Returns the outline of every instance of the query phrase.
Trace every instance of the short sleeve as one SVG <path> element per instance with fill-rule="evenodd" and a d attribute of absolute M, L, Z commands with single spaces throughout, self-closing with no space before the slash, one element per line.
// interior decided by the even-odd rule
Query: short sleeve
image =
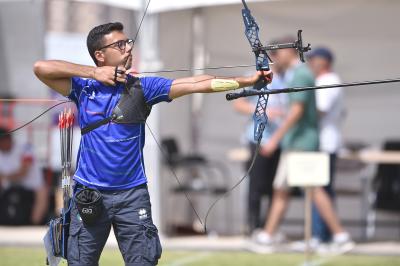
<path fill-rule="evenodd" d="M 324 112 L 328 112 L 332 107 L 338 100 L 340 97 L 342 88 L 341 90 L 340 86 L 339 88 L 333 88 L 326 90 L 317 90 L 316 93 L 316 101 L 318 110 Z M 340 78 L 333 74 L 329 74 L 331 75 L 326 75 L 322 76 L 322 78 L 317 79 L 316 84 L 318 86 L 337 84 L 341 83 Z"/>
<path fill-rule="evenodd" d="M 316 101 L 318 110 L 324 112 L 328 112 L 332 107 L 339 97 L 339 93 L 335 90 L 337 88 L 333 88 L 335 89 L 317 91 L 316 94 Z"/>
<path fill-rule="evenodd" d="M 310 94 L 312 94 L 313 93 L 309 91 L 305 91 L 303 92 L 298 92 L 292 93 L 289 97 L 291 102 L 299 102 L 303 103 L 307 102 L 310 96 Z"/>
<path fill-rule="evenodd" d="M 77 103 L 83 88 L 87 85 L 87 79 L 85 79 L 78 77 L 72 77 L 71 80 L 71 88 L 70 93 L 68 96 L 68 98 L 76 103 Z"/>
<path fill-rule="evenodd" d="M 147 104 L 152 105 L 156 104 L 160 102 L 169 102 L 173 100 L 169 98 L 169 94 L 173 80 L 160 77 L 142 77 L 144 78 L 140 78 L 142 87 L 143 89 L 145 99 Z"/>
<path fill-rule="evenodd" d="M 313 77 L 311 73 L 307 70 L 298 70 L 294 75 L 290 83 L 290 86 L 293 87 L 301 87 L 314 86 L 315 84 L 314 78 Z"/>
<path fill-rule="evenodd" d="M 311 73 L 310 74 L 308 70 L 299 69 L 301 70 L 297 71 L 293 77 L 292 81 L 290 83 L 290 87 L 306 87 L 313 86 L 315 85 L 314 80 L 314 79 Z M 292 93 L 289 95 L 291 102 L 305 102 L 311 97 L 314 92 L 310 91 L 302 91 L 304 92 L 300 92 Z"/>

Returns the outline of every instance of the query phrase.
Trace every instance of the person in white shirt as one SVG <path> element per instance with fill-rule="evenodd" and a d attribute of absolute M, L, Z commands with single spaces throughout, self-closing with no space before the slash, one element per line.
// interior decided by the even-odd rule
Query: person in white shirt
<path fill-rule="evenodd" d="M 319 145 L 320 151 L 330 154 L 330 184 L 324 188 L 333 200 L 335 196 L 333 184 L 335 173 L 335 168 L 336 156 L 341 146 L 342 141 L 341 130 L 341 125 L 343 118 L 344 111 L 343 102 L 343 93 L 342 88 L 338 87 L 339 88 L 324 89 L 316 91 L 316 103 L 319 116 L 319 137 L 320 141 Z M 317 86 L 337 84 L 341 83 L 339 76 L 333 70 L 334 57 L 332 53 L 328 48 L 320 47 L 313 50 L 308 56 L 308 62 L 311 69 L 315 76 L 315 82 Z M 319 242 L 326 242 L 331 240 L 331 233 L 315 207 L 313 209 L 313 233 L 314 241 Z"/>
<path fill-rule="evenodd" d="M 0 214 L 2 217 L 1 221 L 7 224 L 11 223 L 26 224 L 43 224 L 48 207 L 48 191 L 43 179 L 43 176 L 37 161 L 35 159 L 30 145 L 21 145 L 12 140 L 12 136 L 8 134 L 6 128 L 0 128 L 0 200 L 6 203 L 7 192 L 19 187 L 18 194 L 20 199 L 30 197 L 26 194 L 33 194 L 32 207 L 23 206 L 22 210 L 31 210 L 30 213 L 20 214 L 21 210 L 17 210 L 15 206 L 2 206 Z M 21 218 L 20 216 L 28 218 Z"/>

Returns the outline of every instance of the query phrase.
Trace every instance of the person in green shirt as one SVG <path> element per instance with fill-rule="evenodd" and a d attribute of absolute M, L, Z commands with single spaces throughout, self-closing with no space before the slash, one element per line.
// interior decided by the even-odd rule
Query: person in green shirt
<path fill-rule="evenodd" d="M 253 245 L 251 249 L 257 252 L 271 252 L 278 238 L 276 232 L 287 207 L 289 200 L 290 192 L 287 179 L 288 179 L 287 157 L 290 152 L 297 151 L 318 151 L 319 146 L 318 131 L 318 116 L 314 91 L 300 92 L 288 94 L 288 111 L 280 127 L 276 130 L 267 143 L 262 146 L 260 150 L 260 155 L 269 156 L 281 145 L 282 152 L 274 182 L 274 193 L 268 219 L 263 229 L 253 234 Z M 295 49 L 281 49 L 272 54 L 274 60 L 285 72 L 284 78 L 287 87 L 295 87 L 314 86 L 314 77 L 306 65 L 300 62 Z M 322 187 L 316 187 L 312 192 L 313 200 L 321 215 L 327 224 L 333 235 L 333 244 L 342 250 L 351 249 L 354 245 L 349 234 L 344 229 L 339 221 L 330 198 Z M 294 40 L 282 40 L 282 42 L 291 42 Z"/>
<path fill-rule="evenodd" d="M 282 148 L 286 150 L 313 151 L 318 151 L 318 136 L 317 113 L 315 98 L 315 91 L 306 91 L 304 92 L 292 93 L 288 95 L 288 100 L 289 106 L 297 106 L 296 110 L 302 109 L 302 115 L 298 117 L 298 119 L 287 131 L 282 140 Z M 286 79 L 289 87 L 295 87 L 314 86 L 314 78 L 306 66 L 302 64 L 299 64 L 292 67 L 287 75 L 291 75 L 290 80 Z"/>

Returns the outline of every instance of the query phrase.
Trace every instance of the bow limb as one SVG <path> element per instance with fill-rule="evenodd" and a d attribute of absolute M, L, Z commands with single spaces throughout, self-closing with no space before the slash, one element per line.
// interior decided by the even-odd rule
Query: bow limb
<path fill-rule="evenodd" d="M 244 7 L 242 10 L 242 15 L 245 28 L 245 34 L 248 40 L 253 52 L 255 55 L 256 66 L 256 70 L 261 71 L 270 71 L 269 63 L 270 59 L 259 38 L 259 27 L 251 13 L 251 12 L 246 3 L 245 0 L 242 1 Z M 268 101 L 268 95 L 259 95 L 255 111 L 253 115 L 254 125 L 254 141 L 260 142 L 265 128 L 268 120 L 266 109 Z M 254 85 L 253 89 L 260 90 L 266 89 L 267 83 L 264 79 L 262 79 Z"/>

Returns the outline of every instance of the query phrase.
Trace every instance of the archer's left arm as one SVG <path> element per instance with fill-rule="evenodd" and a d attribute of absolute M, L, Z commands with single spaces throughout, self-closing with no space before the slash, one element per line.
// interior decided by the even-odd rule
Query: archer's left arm
<path fill-rule="evenodd" d="M 177 79 L 173 81 L 169 94 L 170 99 L 174 99 L 186 95 L 196 93 L 209 93 L 225 91 L 232 90 L 240 88 L 253 86 L 255 83 L 261 79 L 265 79 L 269 84 L 272 80 L 272 71 L 258 71 L 253 76 L 247 77 L 237 77 L 231 78 L 221 77 L 217 77 L 209 75 L 203 75 L 184 78 Z"/>

